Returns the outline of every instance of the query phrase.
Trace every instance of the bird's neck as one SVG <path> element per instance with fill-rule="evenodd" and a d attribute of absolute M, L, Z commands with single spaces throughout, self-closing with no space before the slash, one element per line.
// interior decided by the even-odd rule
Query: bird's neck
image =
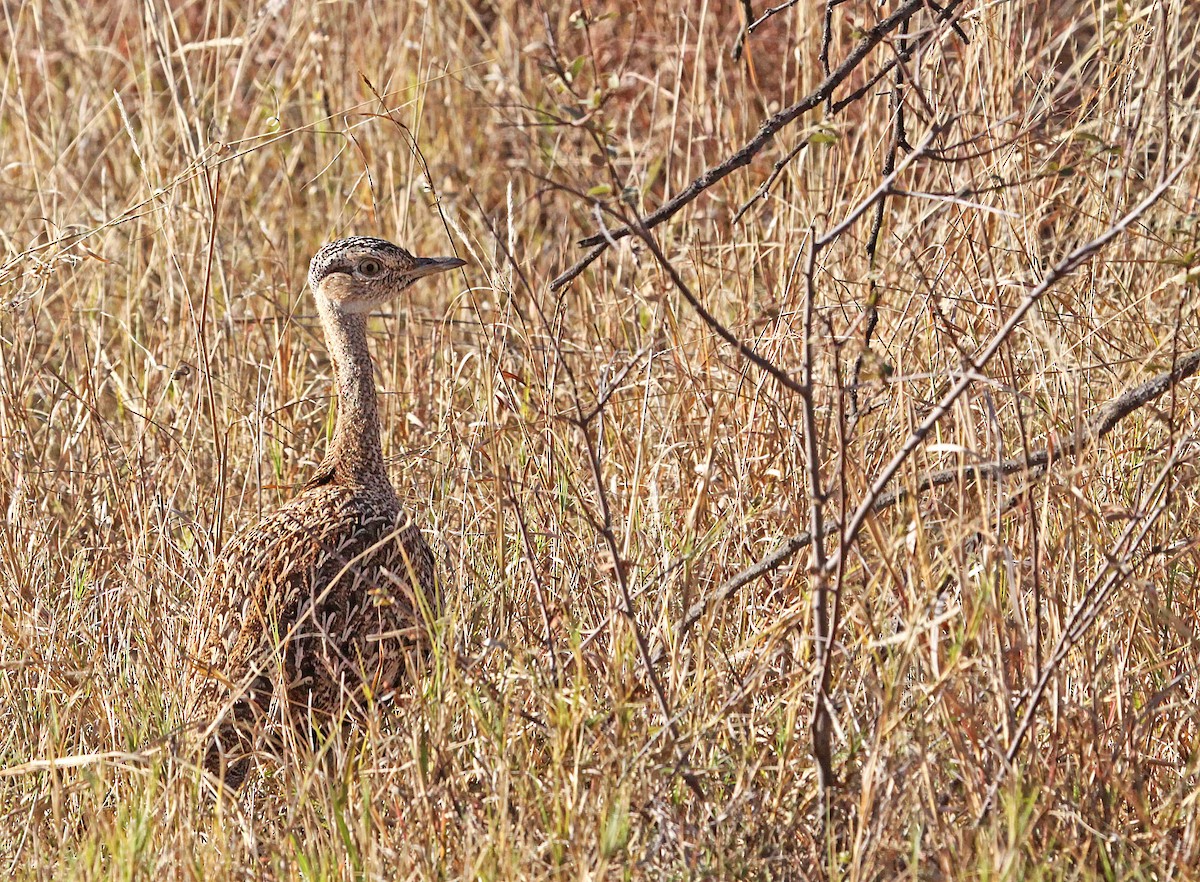
<path fill-rule="evenodd" d="M 332 470 L 331 477 L 351 483 L 387 483 L 386 470 L 383 463 L 377 400 L 373 374 L 373 365 L 367 345 L 367 315 L 346 313 L 320 301 L 318 305 L 334 369 L 336 388 L 336 420 L 333 438 L 321 471 Z"/>

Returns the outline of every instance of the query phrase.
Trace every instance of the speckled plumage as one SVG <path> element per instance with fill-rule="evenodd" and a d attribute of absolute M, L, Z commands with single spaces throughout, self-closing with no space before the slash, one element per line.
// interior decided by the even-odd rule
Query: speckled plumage
<path fill-rule="evenodd" d="M 464 264 L 456 258 L 418 258 L 384 240 L 357 237 L 328 244 L 313 258 L 309 276 L 334 366 L 338 405 L 334 436 L 325 460 L 296 497 L 253 527 L 237 534 L 224 548 L 201 585 L 189 655 L 202 674 L 191 694 L 190 715 L 210 739 L 204 765 L 236 785 L 248 769 L 246 757 L 278 723 L 338 721 L 390 693 L 421 660 L 427 620 L 439 607 L 433 556 L 418 527 L 401 507 L 383 464 L 372 364 L 365 339 L 367 315 L 422 276 Z"/>

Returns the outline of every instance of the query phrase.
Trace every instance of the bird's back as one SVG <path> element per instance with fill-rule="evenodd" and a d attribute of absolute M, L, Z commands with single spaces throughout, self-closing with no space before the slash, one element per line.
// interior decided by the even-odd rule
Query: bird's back
<path fill-rule="evenodd" d="M 190 650 L 203 675 L 200 705 L 251 700 L 265 705 L 267 685 L 271 698 L 286 699 L 291 708 L 331 715 L 389 693 L 404 676 L 406 664 L 423 641 L 427 616 L 438 607 L 433 555 L 417 527 L 402 510 L 391 488 L 330 481 L 309 486 L 285 506 L 228 542 L 204 581 L 196 608 L 201 626 Z"/>

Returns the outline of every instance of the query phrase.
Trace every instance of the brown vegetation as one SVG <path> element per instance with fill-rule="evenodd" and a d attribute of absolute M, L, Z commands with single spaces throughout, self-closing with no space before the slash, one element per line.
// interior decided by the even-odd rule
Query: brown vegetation
<path fill-rule="evenodd" d="M 1200 862 L 1200 602 L 1196 392 L 1200 24 L 1180 0 L 849 2 L 826 4 L 796 3 L 743 34 L 746 3 L 317 3 L 33 3 L 0 3 L 0 446 L 0 867 L 35 878 L 1122 878 L 1188 878 Z M 304 276 L 320 244 L 345 233 L 382 235 L 422 253 L 459 253 L 466 273 L 423 287 L 372 327 L 390 476 L 441 558 L 448 599 L 429 674 L 368 729 L 286 752 L 235 796 L 214 793 L 181 717 L 178 651 L 199 583 L 224 537 L 287 499 L 321 461 L 329 433 L 330 368 Z"/>

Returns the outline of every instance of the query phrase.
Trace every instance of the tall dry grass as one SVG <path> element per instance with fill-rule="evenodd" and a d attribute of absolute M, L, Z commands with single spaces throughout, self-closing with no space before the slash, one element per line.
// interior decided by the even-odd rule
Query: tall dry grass
<path fill-rule="evenodd" d="M 1081 455 L 1037 475 L 938 487 L 871 518 L 840 569 L 841 617 L 831 661 L 835 787 L 824 819 L 809 739 L 814 667 L 811 583 L 804 554 L 713 606 L 684 634 L 684 610 L 809 523 L 803 402 L 741 357 L 697 317 L 642 242 L 628 238 L 561 293 L 548 288 L 602 218 L 579 192 L 627 211 L 650 211 L 750 139 L 763 119 L 816 87 L 823 4 L 802 3 L 764 23 L 734 62 L 740 3 L 719 0 L 671 4 L 67 2 L 3 2 L 0 102 L 0 440 L 0 769 L 0 865 L 18 877 L 68 879 L 149 878 L 1188 878 L 1200 860 L 1196 389 L 1183 382 Z M 1196 151 L 1200 32 L 1190 4 L 1163 0 L 966 2 L 959 11 L 966 42 L 946 27 L 906 68 L 909 141 L 953 116 L 953 128 L 896 180 L 872 266 L 867 215 L 820 256 L 813 402 L 830 516 L 855 508 L 887 459 L 1048 267 L 1118 219 Z M 319 461 L 329 434 L 329 365 L 304 283 L 307 259 L 323 241 L 350 232 L 384 235 L 425 253 L 457 252 L 471 261 L 461 275 L 422 287 L 374 328 L 389 469 L 401 494 L 440 549 L 450 597 L 431 670 L 376 726 L 271 762 L 239 796 L 215 799 L 196 769 L 176 700 L 185 672 L 168 663 L 199 579 L 222 538 L 283 501 Z M 1077 431 L 1100 404 L 1197 347 L 1198 170 L 1193 162 L 1147 215 L 1045 296 L 895 480 L 911 489 L 927 471 L 1016 456 Z M 654 231 L 667 257 L 720 323 L 789 372 L 802 365 L 802 259 L 811 234 L 834 226 L 879 184 L 891 129 L 888 79 L 836 115 L 806 114 L 757 157 Z M 833 10 L 833 64 L 881 14 L 857 0 Z M 1111 582 L 1069 652 L 1053 655 L 1077 605 Z M 1051 674 L 1012 764 L 1004 760 L 1041 673 Z M 792 147 L 800 152 L 736 225 L 731 219 Z M 893 55 L 894 39 L 872 55 L 842 95 Z M 844 370 L 863 355 L 853 416 Z M 868 298 L 880 317 L 868 352 L 862 344 Z"/>

